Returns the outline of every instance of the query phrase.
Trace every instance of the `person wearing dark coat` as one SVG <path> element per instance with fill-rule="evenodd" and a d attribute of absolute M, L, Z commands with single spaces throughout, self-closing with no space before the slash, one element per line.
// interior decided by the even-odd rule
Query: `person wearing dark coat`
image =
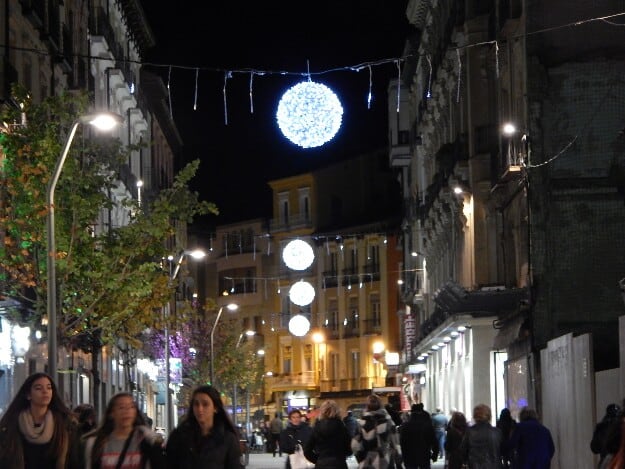
<path fill-rule="evenodd" d="M 519 415 L 520 421 L 515 427 L 510 440 L 510 446 L 511 450 L 514 454 L 513 469 L 548 469 L 552 458 L 555 452 L 555 448 L 550 431 L 538 421 L 538 416 L 535 410 L 524 406 Z"/>
<path fill-rule="evenodd" d="M 615 403 L 607 405 L 606 412 L 602 419 L 595 427 L 590 445 L 591 451 L 595 454 L 600 454 L 599 467 L 607 455 L 608 453 L 615 454 L 618 446 L 618 444 L 610 443 L 609 437 L 612 429 L 619 421 L 620 407 Z"/>
<path fill-rule="evenodd" d="M 500 413 L 500 416 L 496 424 L 497 428 L 499 428 L 502 433 L 502 439 L 503 437 L 501 452 L 504 469 L 510 469 L 512 456 L 509 446 L 510 437 L 516 425 L 516 421 L 512 417 L 509 408 L 503 408 Z"/>
<path fill-rule="evenodd" d="M 469 469 L 502 469 L 502 464 L 501 455 L 500 451 L 502 442 L 502 438 L 501 431 L 490 424 L 492 416 L 491 410 L 489 406 L 485 404 L 477 404 L 473 410 L 473 415 L 474 425 L 468 428 L 462 441 L 461 446 L 461 452 L 463 456 L 463 460 Z"/>
<path fill-rule="evenodd" d="M 51 376 L 45 373 L 38 372 L 29 376 L 22 385 L 0 419 L 0 469 L 72 469 L 82 467 L 80 456 L 80 437 L 77 425 L 70 410 L 65 405 Z"/>
<path fill-rule="evenodd" d="M 286 469 L 291 469 L 290 461 L 288 455 L 295 453 L 296 444 L 300 444 L 304 448 L 313 431 L 307 422 L 302 422 L 302 415 L 301 411 L 297 409 L 292 409 L 288 415 L 288 422 L 286 427 L 280 434 L 279 446 L 282 452 L 287 454 L 286 463 Z"/>
<path fill-rule="evenodd" d="M 167 439 L 166 450 L 167 467 L 173 469 L 243 469 L 238 432 L 225 410 L 219 392 L 213 386 L 204 385 L 195 389 L 192 395 L 189 409 L 183 421 L 173 431 Z"/>
<path fill-rule="evenodd" d="M 353 438 L 358 432 L 358 423 L 356 419 L 353 415 L 352 411 L 348 411 L 347 414 L 343 420 L 343 422 L 350 436 L 350 438 Z"/>
<path fill-rule="evenodd" d="M 403 461 L 406 469 L 430 469 L 431 465 L 430 460 L 435 461 L 438 459 L 439 449 L 439 444 L 435 434 L 434 426 L 428 414 L 424 412 L 422 403 L 412 405 L 410 419 L 401 426 L 399 430 L 400 434 L 400 443 Z"/>
<path fill-rule="evenodd" d="M 448 426 L 445 442 L 445 449 L 446 467 L 449 469 L 461 469 L 463 465 L 463 458 L 461 452 L 461 444 L 467 429 L 467 421 L 465 415 L 461 412 L 456 411 L 452 413 Z"/>
<path fill-rule="evenodd" d="M 340 409 L 336 402 L 332 400 L 327 400 L 321 405 L 319 419 L 313 428 L 311 437 L 308 440 L 304 447 L 304 454 L 308 460 L 315 463 L 315 469 L 347 469 L 346 457 L 352 454 L 351 445 L 351 438 L 345 425 L 340 417 Z"/>

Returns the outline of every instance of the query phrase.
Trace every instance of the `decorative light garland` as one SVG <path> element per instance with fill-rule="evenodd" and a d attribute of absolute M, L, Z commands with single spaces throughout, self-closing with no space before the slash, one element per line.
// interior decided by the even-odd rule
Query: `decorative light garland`
<path fill-rule="evenodd" d="M 304 241 L 300 239 L 295 239 L 287 244 L 283 250 L 282 257 L 286 265 L 291 269 L 300 271 L 308 268 L 314 262 L 314 253 L 312 247 Z"/>
<path fill-rule="evenodd" d="M 335 93 L 328 86 L 308 80 L 301 82 L 288 89 L 282 96 L 277 109 L 276 116 L 278 125 L 285 137 L 297 145 L 306 148 L 318 147 L 330 141 L 337 133 L 341 125 L 343 112 L 342 105 Z"/>

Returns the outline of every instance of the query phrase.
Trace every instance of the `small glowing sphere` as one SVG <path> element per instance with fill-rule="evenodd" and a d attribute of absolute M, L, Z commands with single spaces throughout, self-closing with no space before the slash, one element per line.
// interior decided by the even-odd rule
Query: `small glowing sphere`
<path fill-rule="evenodd" d="M 285 247 L 282 254 L 283 259 L 285 263 L 290 269 L 297 270 L 304 270 L 310 266 L 314 259 L 314 253 L 312 247 L 304 241 L 297 239 L 289 242 Z"/>
<path fill-rule="evenodd" d="M 306 335 L 310 328 L 310 323 L 308 319 L 304 316 L 300 314 L 297 314 L 290 319 L 288 327 L 290 333 L 298 337 L 302 337 L 302 336 Z"/>
<path fill-rule="evenodd" d="M 340 101 L 331 89 L 322 84 L 309 81 L 305 81 L 297 84 L 286 91 L 280 100 L 276 114 L 278 125 L 283 134 L 292 142 L 304 148 L 311 148 L 323 145 L 335 136 L 341 125 L 343 110 Z"/>
<path fill-rule="evenodd" d="M 289 293 L 290 301 L 299 306 L 306 306 L 312 303 L 314 299 L 315 295 L 315 291 L 313 286 L 308 282 L 300 281 L 293 284 L 290 288 Z"/>

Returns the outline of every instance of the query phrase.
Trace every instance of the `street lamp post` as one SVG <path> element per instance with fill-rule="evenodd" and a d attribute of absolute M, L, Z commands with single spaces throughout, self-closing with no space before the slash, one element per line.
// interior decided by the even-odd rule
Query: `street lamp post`
<path fill-rule="evenodd" d="M 173 414 L 172 397 L 170 389 L 171 379 L 170 358 L 170 339 L 168 321 L 170 315 L 171 299 L 163 308 L 163 316 L 165 320 L 164 332 L 165 344 L 165 349 L 164 353 L 165 357 L 166 391 L 166 404 L 165 409 L 167 428 L 167 433 L 171 432 L 173 425 Z M 175 265 L 174 271 L 170 275 L 167 287 L 171 288 L 178 274 L 184 258 L 188 255 L 197 260 L 204 258 L 206 254 L 203 250 L 195 250 L 191 251 L 183 250 L 180 254 Z"/>
<path fill-rule="evenodd" d="M 121 116 L 108 112 L 90 114 L 81 116 L 75 120 L 68 135 L 62 152 L 56 163 L 53 174 L 49 181 L 47 188 L 47 203 L 48 207 L 47 226 L 47 289 L 48 333 L 48 373 L 56 382 L 57 376 L 57 317 L 56 272 L 55 216 L 54 195 L 55 189 L 75 135 L 79 125 L 88 123 L 101 130 L 111 130 L 122 122 Z"/>
<path fill-rule="evenodd" d="M 237 406 L 237 386 L 236 382 L 233 385 L 233 401 L 232 399 L 233 407 L 233 422 L 236 427 L 237 424 L 236 408 Z M 235 347 L 235 351 L 240 346 L 242 339 L 245 335 L 250 337 L 255 335 L 255 331 L 251 330 L 246 331 L 241 333 L 240 334 L 237 341 Z M 249 393 L 248 398 L 249 400 Z M 246 430 L 247 432 L 247 427 Z"/>
<path fill-rule="evenodd" d="M 210 384 L 214 387 L 214 333 L 219 322 L 224 306 L 221 306 L 218 311 L 215 321 L 211 329 L 210 336 Z M 227 309 L 232 312 L 236 311 L 238 308 L 238 304 L 231 303 L 226 306 Z"/>

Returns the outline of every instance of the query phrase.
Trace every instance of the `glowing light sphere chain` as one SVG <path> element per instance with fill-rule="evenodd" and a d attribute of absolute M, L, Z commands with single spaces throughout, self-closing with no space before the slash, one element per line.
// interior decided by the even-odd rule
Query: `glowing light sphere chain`
<path fill-rule="evenodd" d="M 322 84 L 311 81 L 305 81 L 297 84 L 287 90 L 280 99 L 276 115 L 278 125 L 285 137 L 294 143 L 304 148 L 312 148 L 320 146 L 331 140 L 337 134 L 342 122 L 343 109 L 340 101 L 334 92 L 328 87 Z"/>

